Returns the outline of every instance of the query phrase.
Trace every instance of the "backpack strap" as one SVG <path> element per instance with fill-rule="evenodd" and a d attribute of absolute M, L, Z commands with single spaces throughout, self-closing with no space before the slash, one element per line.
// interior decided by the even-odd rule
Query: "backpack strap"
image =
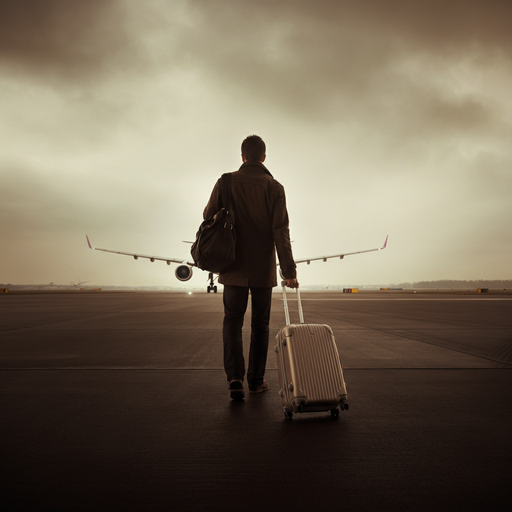
<path fill-rule="evenodd" d="M 226 212 L 226 221 L 224 227 L 229 229 L 230 232 L 234 227 L 234 214 L 231 209 L 231 187 L 232 177 L 231 173 L 226 173 L 221 176 L 221 182 L 222 204 Z M 225 236 L 229 236 L 227 232 L 225 232 Z"/>
<path fill-rule="evenodd" d="M 231 186 L 232 178 L 231 173 L 226 173 L 221 176 L 221 183 L 222 205 L 228 212 L 231 211 Z"/>

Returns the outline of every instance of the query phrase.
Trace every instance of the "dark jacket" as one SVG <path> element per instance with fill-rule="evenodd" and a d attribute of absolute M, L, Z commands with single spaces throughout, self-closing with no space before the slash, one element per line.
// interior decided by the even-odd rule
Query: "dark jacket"
<path fill-rule="evenodd" d="M 264 287 L 272 287 L 277 285 L 275 249 L 276 249 L 283 274 L 286 279 L 294 279 L 296 275 L 289 234 L 289 223 L 283 186 L 275 180 L 263 164 L 258 162 L 245 162 L 238 171 L 232 172 L 231 200 L 237 238 L 236 251 L 236 261 L 220 273 L 219 282 L 226 285 Z M 220 183 L 220 178 L 214 188 L 203 215 L 205 220 L 211 218 L 223 207 Z"/>

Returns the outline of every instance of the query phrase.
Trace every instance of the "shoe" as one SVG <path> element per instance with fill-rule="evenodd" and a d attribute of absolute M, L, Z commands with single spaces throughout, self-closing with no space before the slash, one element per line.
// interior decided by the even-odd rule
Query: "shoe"
<path fill-rule="evenodd" d="M 267 381 L 263 380 L 263 382 L 259 387 L 254 390 L 250 390 L 250 393 L 260 393 L 268 390 L 269 388 L 269 383 L 268 385 Z"/>
<path fill-rule="evenodd" d="M 230 395 L 231 399 L 236 401 L 240 401 L 244 399 L 245 395 L 243 388 L 243 382 L 240 380 L 234 379 L 229 382 Z"/>

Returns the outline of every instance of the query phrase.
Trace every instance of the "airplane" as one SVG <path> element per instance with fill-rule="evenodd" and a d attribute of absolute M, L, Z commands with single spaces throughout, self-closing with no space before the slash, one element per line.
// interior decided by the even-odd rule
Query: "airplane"
<path fill-rule="evenodd" d="M 172 262 L 178 265 L 175 271 L 176 278 L 180 281 L 188 281 L 193 276 L 193 267 L 196 267 L 195 263 L 186 259 L 179 259 L 171 257 L 156 256 L 137 253 L 119 251 L 101 248 L 93 247 L 89 239 L 88 234 L 86 237 L 89 249 L 117 254 L 131 256 L 137 261 L 139 257 L 148 259 L 152 262 L 157 261 L 165 261 L 169 266 Z M 382 250 L 387 247 L 388 235 L 382 247 L 378 248 L 346 253 L 342 253 L 333 255 L 314 257 L 297 260 L 295 260 L 295 264 L 306 263 L 309 265 L 312 261 L 323 260 L 325 263 L 328 259 L 335 258 L 343 259 L 346 256 L 353 255 Z M 217 287 L 213 282 L 218 276 L 214 277 L 214 273 L 209 272 L 208 277 L 209 283 L 207 289 L 208 293 L 212 292 L 217 293 Z"/>

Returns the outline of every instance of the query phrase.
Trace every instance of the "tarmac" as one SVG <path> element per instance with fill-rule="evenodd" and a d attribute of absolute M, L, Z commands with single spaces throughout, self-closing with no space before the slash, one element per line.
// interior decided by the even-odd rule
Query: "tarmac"
<path fill-rule="evenodd" d="M 302 292 L 306 323 L 325 323 L 333 327 L 344 366 L 350 408 L 334 420 L 329 413 L 296 414 L 291 421 L 284 418 L 279 392 L 273 339 L 284 322 L 280 292 L 274 295 L 267 372 L 270 391 L 246 397 L 244 402 L 230 401 L 222 365 L 222 295 L 201 293 L 99 292 L 5 294 L 0 297 L 0 425 L 3 510 L 66 510 L 279 511 L 285 510 L 402 511 L 436 511 L 510 510 L 512 487 L 512 294 L 369 292 L 355 294 Z M 292 321 L 298 321 L 293 312 L 294 298 L 291 292 Z M 244 339 L 249 342 L 249 330 L 244 326 Z"/>

